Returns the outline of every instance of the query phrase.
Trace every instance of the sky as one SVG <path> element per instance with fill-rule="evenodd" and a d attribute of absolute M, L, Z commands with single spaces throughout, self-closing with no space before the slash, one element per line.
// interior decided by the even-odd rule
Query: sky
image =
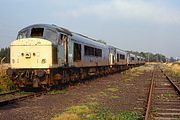
<path fill-rule="evenodd" d="M 180 0 L 70 0 L 13 0 L 0 0 L 0 48 L 8 47 L 12 41 L 16 39 L 17 33 L 18 31 L 27 26 L 34 24 L 42 23 L 49 24 L 54 24 L 68 29 L 71 31 L 79 33 L 96 39 L 100 39 L 105 41 L 109 44 L 125 50 L 134 50 L 132 51 L 159 53 L 166 55 L 168 57 L 173 56 L 171 57 L 180 58 Z"/>

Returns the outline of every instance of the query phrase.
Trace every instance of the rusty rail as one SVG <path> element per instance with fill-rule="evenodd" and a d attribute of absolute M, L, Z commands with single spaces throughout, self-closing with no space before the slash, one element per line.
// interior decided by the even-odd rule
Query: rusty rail
<path fill-rule="evenodd" d="M 13 91 L 8 92 L 4 93 L 1 93 L 0 96 L 2 96 L 11 94 L 15 94 L 15 93 L 19 92 L 19 90 L 15 90 Z"/>
<path fill-rule="evenodd" d="M 164 75 L 166 78 L 167 79 L 168 79 L 173 86 L 176 91 L 177 91 L 178 95 L 180 95 L 180 88 L 172 81 L 172 77 L 170 80 L 170 77 L 167 76 L 161 68 L 161 71 Z"/>
<path fill-rule="evenodd" d="M 27 95 L 26 95 L 19 97 L 6 100 L 0 101 L 0 107 L 10 104 L 12 104 L 16 102 L 24 100 L 28 98 L 38 97 L 47 93 L 44 91 L 42 92 L 34 93 Z"/>
<path fill-rule="evenodd" d="M 148 100 L 145 114 L 145 120 L 148 120 L 149 119 L 149 115 L 151 107 L 152 101 L 152 95 L 154 87 L 154 72 L 153 70 L 152 76 L 150 89 L 148 95 Z M 166 78 L 171 84 L 177 92 L 178 94 L 179 96 L 180 94 L 180 88 L 171 80 L 173 79 L 169 79 L 171 78 L 167 76 L 162 69 L 160 69 L 163 74 Z"/>
<path fill-rule="evenodd" d="M 145 120 L 148 120 L 150 110 L 152 99 L 152 94 L 154 86 L 154 72 L 153 70 L 152 76 L 150 90 L 149 88 L 148 100 L 145 114 Z"/>

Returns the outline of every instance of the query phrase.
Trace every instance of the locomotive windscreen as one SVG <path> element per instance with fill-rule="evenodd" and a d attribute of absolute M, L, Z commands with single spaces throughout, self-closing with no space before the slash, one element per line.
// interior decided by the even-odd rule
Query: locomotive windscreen
<path fill-rule="evenodd" d="M 31 33 L 31 37 L 33 37 L 38 38 L 36 37 L 40 38 L 43 37 L 44 28 L 32 28 Z"/>

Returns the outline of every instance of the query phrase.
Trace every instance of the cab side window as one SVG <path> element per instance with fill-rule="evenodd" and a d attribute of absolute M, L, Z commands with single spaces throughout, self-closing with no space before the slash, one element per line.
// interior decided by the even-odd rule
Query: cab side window
<path fill-rule="evenodd" d="M 81 44 L 75 43 L 74 44 L 74 55 L 73 60 L 76 61 L 80 61 L 81 59 Z"/>

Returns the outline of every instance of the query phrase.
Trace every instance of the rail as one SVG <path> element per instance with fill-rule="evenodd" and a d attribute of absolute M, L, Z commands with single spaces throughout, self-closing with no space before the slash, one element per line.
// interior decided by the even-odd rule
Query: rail
<path fill-rule="evenodd" d="M 24 100 L 29 98 L 38 97 L 47 93 L 48 92 L 43 91 L 43 92 L 34 93 L 27 95 L 21 96 L 19 97 L 6 100 L 0 101 L 0 107 L 2 107 L 6 105 L 15 103 L 16 102 Z"/>
<path fill-rule="evenodd" d="M 155 84 L 154 86 L 155 82 L 154 79 L 155 75 L 154 77 L 154 72 L 153 70 L 152 76 L 150 88 L 148 94 L 147 106 L 146 107 L 145 115 L 144 119 L 147 120 L 148 120 L 150 116 L 148 115 L 150 115 L 150 111 L 152 108 L 151 109 L 152 103 L 152 96 L 154 88 Z M 166 78 L 171 84 L 175 90 L 175 92 L 176 90 L 179 96 L 180 94 L 180 88 L 173 82 L 171 78 L 166 75 L 162 69 L 160 69 L 163 74 Z"/>
<path fill-rule="evenodd" d="M 178 93 L 180 96 L 180 88 L 172 81 L 172 77 L 170 80 L 170 77 L 167 76 L 161 68 L 161 71 L 164 75 L 166 78 L 167 79 L 168 79 L 173 86 L 174 88 Z"/>
<path fill-rule="evenodd" d="M 1 93 L 0 96 L 2 96 L 11 94 L 15 94 L 15 93 L 19 92 L 19 90 L 15 90 L 13 91 L 8 92 L 4 93 Z"/>
<path fill-rule="evenodd" d="M 153 70 L 151 81 L 151 85 L 149 91 L 148 99 L 147 106 L 145 114 L 145 120 L 148 120 L 150 110 L 152 99 L 152 94 L 154 86 L 154 72 Z"/>

